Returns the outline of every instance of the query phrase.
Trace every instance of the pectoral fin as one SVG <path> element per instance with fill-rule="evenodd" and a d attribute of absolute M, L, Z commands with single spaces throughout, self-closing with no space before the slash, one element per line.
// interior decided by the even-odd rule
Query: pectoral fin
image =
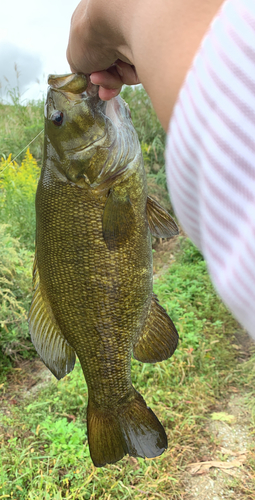
<path fill-rule="evenodd" d="M 155 363 L 167 359 L 172 356 L 177 346 L 179 337 L 176 329 L 172 321 L 164 309 L 159 303 L 155 294 L 153 294 L 150 311 L 144 328 L 142 333 L 136 344 L 134 345 L 133 354 L 136 359 L 145 363 Z"/>
<path fill-rule="evenodd" d="M 41 289 L 38 270 L 35 256 L 34 271 L 34 294 L 28 318 L 30 335 L 33 343 L 39 355 L 45 364 L 55 376 L 58 379 L 60 379 L 70 372 L 74 367 L 76 355 L 73 349 L 65 340 L 53 315 L 50 305 L 44 296 Z"/>
<path fill-rule="evenodd" d="M 106 203 L 103 215 L 103 220 L 102 222 L 104 239 L 109 250 L 114 250 L 118 248 L 128 240 L 133 231 L 134 225 L 134 212 L 129 197 L 121 195 L 112 190 L 109 195 Z"/>
<path fill-rule="evenodd" d="M 148 196 L 147 201 L 147 217 L 149 226 L 151 233 L 154 237 L 161 238 L 169 238 L 179 233 L 178 227 L 175 222 L 173 218 L 169 215 L 167 211 L 162 208 L 155 200 Z"/>

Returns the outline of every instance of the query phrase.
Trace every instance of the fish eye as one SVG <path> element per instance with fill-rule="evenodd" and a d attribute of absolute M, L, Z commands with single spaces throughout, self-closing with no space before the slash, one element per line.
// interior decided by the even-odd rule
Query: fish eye
<path fill-rule="evenodd" d="M 64 116 L 62 112 L 60 111 L 55 111 L 51 117 L 52 122 L 57 126 L 61 126 L 62 125 Z"/>

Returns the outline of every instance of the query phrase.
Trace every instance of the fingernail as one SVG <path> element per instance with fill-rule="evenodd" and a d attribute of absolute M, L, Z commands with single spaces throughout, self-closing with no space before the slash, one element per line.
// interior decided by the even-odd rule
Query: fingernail
<path fill-rule="evenodd" d="M 96 84 L 94 81 L 94 79 L 93 75 L 94 74 L 90 75 L 90 79 L 91 83 Z"/>

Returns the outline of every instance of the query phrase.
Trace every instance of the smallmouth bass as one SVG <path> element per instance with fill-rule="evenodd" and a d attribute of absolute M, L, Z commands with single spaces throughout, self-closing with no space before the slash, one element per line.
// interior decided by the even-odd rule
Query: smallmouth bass
<path fill-rule="evenodd" d="M 152 264 L 151 233 L 158 237 L 171 237 L 179 232 L 172 218 L 160 205 L 147 195 L 147 185 L 140 145 L 130 117 L 129 108 L 119 96 L 106 103 L 99 99 L 97 90 L 83 74 L 49 76 L 49 87 L 45 109 L 45 135 L 43 167 L 36 194 L 36 252 L 33 273 L 34 293 L 29 315 L 30 334 L 36 349 L 45 364 L 59 380 L 74 368 L 76 354 L 80 360 L 88 388 L 87 424 L 90 453 L 95 467 L 119 461 L 125 455 L 153 458 L 159 455 L 167 448 L 167 438 L 163 427 L 155 415 L 131 384 L 131 355 L 143 362 L 153 363 L 166 359 L 172 355 L 178 343 L 178 334 L 171 320 L 152 292 Z"/>

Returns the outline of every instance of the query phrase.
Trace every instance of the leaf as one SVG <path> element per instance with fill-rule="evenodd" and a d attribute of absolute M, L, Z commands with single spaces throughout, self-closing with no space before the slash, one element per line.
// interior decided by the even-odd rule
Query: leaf
<path fill-rule="evenodd" d="M 233 423 L 235 421 L 235 417 L 234 416 L 229 414 L 225 412 L 216 412 L 211 414 L 211 419 L 215 421 L 219 421 L 228 423 L 229 424 Z"/>
<path fill-rule="evenodd" d="M 222 470 L 226 470 L 241 466 L 245 462 L 247 458 L 245 454 L 244 454 L 239 457 L 239 458 L 229 461 L 230 462 L 217 461 L 211 460 L 213 461 L 201 462 L 193 463 L 189 464 L 188 468 L 190 468 L 189 473 L 192 475 L 199 475 L 207 473 L 210 469 L 212 467 L 218 468 Z"/>

